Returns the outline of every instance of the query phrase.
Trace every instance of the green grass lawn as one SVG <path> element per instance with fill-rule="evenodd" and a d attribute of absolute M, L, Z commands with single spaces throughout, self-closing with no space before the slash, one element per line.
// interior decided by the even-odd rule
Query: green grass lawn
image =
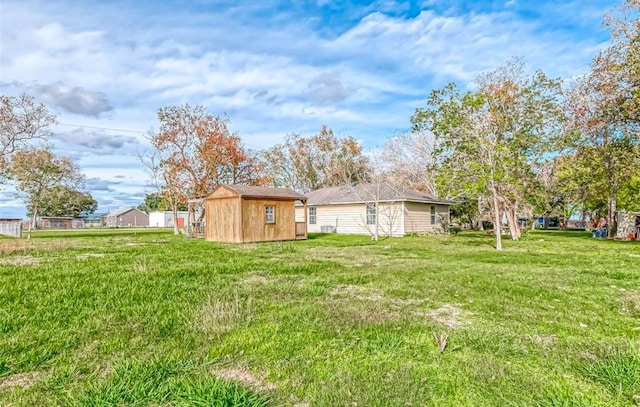
<path fill-rule="evenodd" d="M 87 232 L 37 233 L 32 241 L 0 239 L 0 405 L 21 406 L 123 406 L 631 406 L 640 404 L 640 243 L 594 240 L 585 232 L 536 232 L 520 242 L 506 242 L 503 253 L 493 250 L 493 237 L 467 232 L 454 237 L 410 237 L 373 242 L 367 237 L 323 235 L 287 244 L 223 245 L 177 237 L 166 231 L 95 230 Z"/>

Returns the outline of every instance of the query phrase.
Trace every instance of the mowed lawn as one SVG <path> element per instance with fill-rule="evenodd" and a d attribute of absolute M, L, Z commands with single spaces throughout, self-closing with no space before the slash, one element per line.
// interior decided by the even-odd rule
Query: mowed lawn
<path fill-rule="evenodd" d="M 594 240 L 585 232 L 535 232 L 518 242 L 506 241 L 504 253 L 493 250 L 493 238 L 479 233 L 386 239 L 374 243 L 367 237 L 324 235 L 286 244 L 221 245 L 156 231 L 104 231 L 37 234 L 30 242 L 0 238 L 0 406 L 126 406 L 630 406 L 640 404 L 640 243 Z"/>

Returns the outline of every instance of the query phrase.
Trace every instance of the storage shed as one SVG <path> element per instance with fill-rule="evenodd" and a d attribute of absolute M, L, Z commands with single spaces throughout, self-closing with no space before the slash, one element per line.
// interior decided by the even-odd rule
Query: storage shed
<path fill-rule="evenodd" d="M 0 235 L 4 235 L 12 237 L 21 238 L 22 236 L 22 219 L 18 218 L 0 218 Z"/>
<path fill-rule="evenodd" d="M 206 239 L 210 241 L 236 243 L 241 243 L 303 239 L 307 239 L 306 222 L 295 222 L 295 202 L 300 201 L 306 210 L 306 196 L 287 189 L 252 186 L 228 185 L 219 185 L 205 199 Z"/>

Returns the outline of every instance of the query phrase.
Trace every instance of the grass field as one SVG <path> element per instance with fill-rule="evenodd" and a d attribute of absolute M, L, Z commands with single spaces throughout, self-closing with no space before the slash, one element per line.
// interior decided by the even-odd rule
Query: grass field
<path fill-rule="evenodd" d="M 452 237 L 411 237 L 373 242 L 366 237 L 322 235 L 289 244 L 223 245 L 173 236 L 170 232 L 105 230 L 84 233 L 38 233 L 32 241 L 0 239 L 0 406 L 125 406 L 616 406 L 640 405 L 640 243 L 594 240 L 585 232 L 536 232 L 520 242 L 505 242 L 505 252 L 494 252 L 492 238 L 475 232 Z"/>

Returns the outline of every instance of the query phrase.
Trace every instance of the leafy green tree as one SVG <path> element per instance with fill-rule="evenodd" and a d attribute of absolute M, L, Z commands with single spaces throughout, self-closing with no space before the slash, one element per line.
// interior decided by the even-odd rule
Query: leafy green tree
<path fill-rule="evenodd" d="M 561 91 L 559 81 L 550 79 L 539 71 L 530 76 L 525 73 L 524 64 L 518 60 L 512 60 L 503 66 L 478 78 L 475 91 L 461 92 L 454 83 L 432 92 L 425 108 L 418 108 L 411 120 L 415 131 L 431 131 L 436 139 L 438 158 L 436 165 L 440 174 L 440 179 L 449 178 L 449 188 L 457 188 L 471 197 L 479 197 L 488 201 L 494 223 L 497 250 L 502 250 L 501 231 L 501 221 L 504 214 L 507 218 L 512 239 L 517 239 L 520 233 L 517 224 L 517 211 L 527 199 L 529 190 L 536 184 L 535 169 L 543 160 L 545 154 L 557 148 L 561 122 L 563 117 L 559 102 Z"/>
<path fill-rule="evenodd" d="M 168 198 L 167 199 L 167 194 L 162 191 L 158 193 L 153 193 L 145 194 L 145 198 L 144 203 L 140 204 L 137 208 L 148 213 L 152 211 L 167 211 L 171 210 L 171 204 Z M 177 210 L 182 211 L 186 211 L 188 206 L 182 203 L 178 203 Z"/>
<path fill-rule="evenodd" d="M 96 200 L 89 193 L 85 193 L 65 186 L 60 185 L 47 190 L 40 209 L 39 208 L 40 216 L 75 216 L 88 215 L 93 213 L 97 210 L 98 204 Z M 28 208 L 30 214 L 32 209 Z"/>
<path fill-rule="evenodd" d="M 29 238 L 42 208 L 46 206 L 51 198 L 50 192 L 57 187 L 62 187 L 70 189 L 77 189 L 82 185 L 84 178 L 75 164 L 71 159 L 64 157 L 59 157 L 50 151 L 41 149 L 18 150 L 12 155 L 9 167 L 9 174 L 17 183 L 18 196 L 24 199 L 31 217 L 28 233 Z"/>

